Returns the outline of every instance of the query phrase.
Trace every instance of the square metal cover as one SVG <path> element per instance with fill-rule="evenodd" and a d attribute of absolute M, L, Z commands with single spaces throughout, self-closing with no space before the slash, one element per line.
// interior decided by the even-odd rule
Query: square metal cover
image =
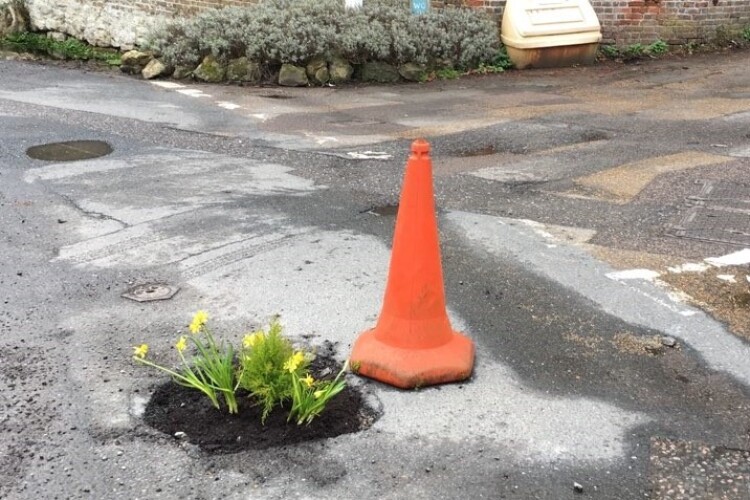
<path fill-rule="evenodd" d="M 686 198 L 689 208 L 679 221 L 668 228 L 667 233 L 675 237 L 730 244 L 741 246 L 750 246 L 750 185 L 724 181 L 703 180 L 699 182 L 699 191 L 696 195 Z"/>

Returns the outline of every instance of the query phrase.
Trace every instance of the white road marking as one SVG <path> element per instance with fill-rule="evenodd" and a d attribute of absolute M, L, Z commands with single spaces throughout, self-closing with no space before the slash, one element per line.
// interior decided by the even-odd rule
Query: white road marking
<path fill-rule="evenodd" d="M 705 258 L 705 262 L 717 267 L 737 265 L 741 265 L 750 263 L 750 248 L 745 248 L 745 249 L 729 254 L 719 257 Z"/>
<path fill-rule="evenodd" d="M 383 152 L 367 151 L 362 152 L 348 152 L 347 155 L 354 159 L 373 159 L 386 160 L 392 158 L 392 155 Z"/>
<path fill-rule="evenodd" d="M 618 281 L 625 280 L 635 280 L 639 279 L 648 281 L 652 281 L 660 275 L 658 272 L 647 269 L 632 269 L 615 272 L 606 273 L 607 278 Z"/>
<path fill-rule="evenodd" d="M 707 264 L 699 263 L 686 263 L 679 266 L 672 267 L 668 267 L 668 272 L 679 274 L 685 272 L 703 272 L 707 270 L 709 266 Z"/>
<path fill-rule="evenodd" d="M 187 95 L 191 97 L 212 97 L 211 95 L 203 93 L 202 91 L 198 89 L 189 88 L 185 88 L 183 89 L 177 89 L 177 92 Z"/>
<path fill-rule="evenodd" d="M 721 275 L 717 275 L 717 278 L 723 281 L 730 283 L 737 283 L 737 281 L 735 277 L 735 275 L 727 274 L 719 274 Z"/>
<path fill-rule="evenodd" d="M 166 81 L 152 81 L 148 83 L 150 83 L 153 85 L 164 88 L 168 89 L 172 89 L 185 88 L 185 85 L 180 84 L 178 83 Z"/>
<path fill-rule="evenodd" d="M 218 101 L 216 104 L 221 107 L 230 110 L 241 108 L 241 106 L 237 104 L 230 102 L 222 101 Z"/>

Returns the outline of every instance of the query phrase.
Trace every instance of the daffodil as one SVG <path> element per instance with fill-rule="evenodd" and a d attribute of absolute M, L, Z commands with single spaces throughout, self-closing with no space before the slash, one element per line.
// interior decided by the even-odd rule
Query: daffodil
<path fill-rule="evenodd" d="M 186 349 L 187 345 L 187 340 L 185 336 L 181 336 L 175 345 L 175 347 L 179 353 L 181 353 Z"/>
<path fill-rule="evenodd" d="M 255 332 L 257 333 L 249 334 L 245 335 L 243 339 L 243 346 L 246 348 L 252 348 L 260 341 L 264 338 L 264 332 Z"/>
<path fill-rule="evenodd" d="M 194 316 L 189 326 L 190 333 L 196 334 L 200 332 L 204 327 L 208 319 L 208 315 L 204 310 L 199 310 Z"/>
<path fill-rule="evenodd" d="M 306 377 L 303 379 L 302 380 L 306 385 L 310 389 L 313 385 L 315 381 L 313 377 L 308 373 Z"/>
<path fill-rule="evenodd" d="M 135 357 L 140 359 L 144 359 L 148 352 L 149 348 L 147 344 L 141 344 L 141 345 L 134 347 L 134 355 Z"/>
<path fill-rule="evenodd" d="M 317 390 L 319 391 L 315 391 L 314 394 L 313 393 L 315 399 L 319 399 L 325 392 L 325 390 Z"/>
<path fill-rule="evenodd" d="M 299 367 L 303 362 L 305 358 L 303 352 L 299 351 L 291 356 L 283 365 L 283 369 L 288 371 L 293 374 Z"/>

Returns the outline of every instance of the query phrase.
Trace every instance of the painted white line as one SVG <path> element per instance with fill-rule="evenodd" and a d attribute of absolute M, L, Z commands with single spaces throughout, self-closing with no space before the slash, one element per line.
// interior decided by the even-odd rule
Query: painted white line
<path fill-rule="evenodd" d="M 330 136 L 317 136 L 313 133 L 309 132 L 304 132 L 304 135 L 309 138 L 312 138 L 318 145 L 322 145 L 328 142 L 339 142 L 338 138 Z"/>
<path fill-rule="evenodd" d="M 639 279 L 648 281 L 652 281 L 657 278 L 660 274 L 655 271 L 647 269 L 631 269 L 616 272 L 606 273 L 606 277 L 616 281 L 627 280 L 635 280 Z"/>
<path fill-rule="evenodd" d="M 392 155 L 383 152 L 365 151 L 360 153 L 358 152 L 348 152 L 347 155 L 354 159 L 377 159 L 384 160 L 391 159 Z"/>
<path fill-rule="evenodd" d="M 679 274 L 685 272 L 704 272 L 710 267 L 706 264 L 702 263 L 686 263 L 679 266 L 672 267 L 668 267 L 668 272 Z"/>
<path fill-rule="evenodd" d="M 520 219 L 520 222 L 532 228 L 535 233 L 547 239 L 554 240 L 558 240 L 555 236 L 548 232 L 544 230 L 547 227 L 542 223 L 527 219 Z"/>
<path fill-rule="evenodd" d="M 174 89 L 183 88 L 186 86 L 181 84 L 173 82 L 165 81 L 152 81 L 148 83 L 150 83 L 153 85 L 164 88 L 169 89 Z"/>
<path fill-rule="evenodd" d="M 719 257 L 707 258 L 703 260 L 708 263 L 714 266 L 718 267 L 736 265 L 741 265 L 750 263 L 750 248 L 745 248 L 745 249 L 729 254 Z"/>
<path fill-rule="evenodd" d="M 187 88 L 183 88 L 185 89 L 177 89 L 177 92 L 187 95 L 191 97 L 212 97 L 211 95 L 203 93 L 201 90 L 197 89 Z"/>
<path fill-rule="evenodd" d="M 241 106 L 237 104 L 230 102 L 222 101 L 218 101 L 216 104 L 221 107 L 230 110 L 241 108 Z"/>

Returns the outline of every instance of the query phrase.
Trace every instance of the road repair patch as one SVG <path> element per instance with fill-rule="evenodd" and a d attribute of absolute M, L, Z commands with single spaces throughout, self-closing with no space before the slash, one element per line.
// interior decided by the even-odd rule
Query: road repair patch
<path fill-rule="evenodd" d="M 650 158 L 622 165 L 579 178 L 575 182 L 580 186 L 593 190 L 596 196 L 611 202 L 624 204 L 630 201 L 658 176 L 662 174 L 728 162 L 728 157 L 698 152 L 684 152 L 665 156 Z"/>

